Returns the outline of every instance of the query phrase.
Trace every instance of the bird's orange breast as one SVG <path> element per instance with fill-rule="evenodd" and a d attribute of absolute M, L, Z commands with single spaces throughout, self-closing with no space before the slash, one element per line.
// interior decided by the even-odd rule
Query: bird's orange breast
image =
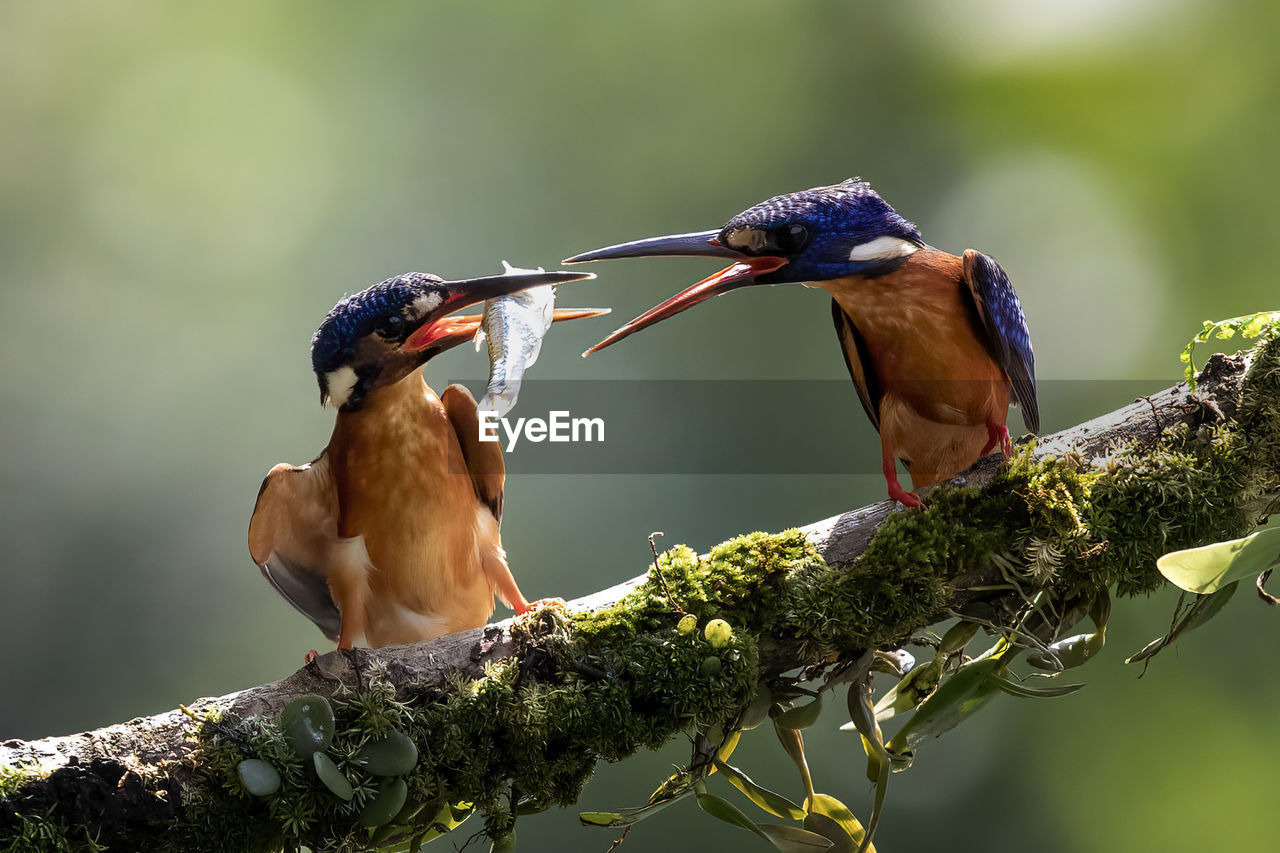
<path fill-rule="evenodd" d="M 459 442 L 438 397 L 419 379 L 413 376 L 375 392 L 360 411 L 340 413 L 329 447 L 339 499 L 339 535 L 363 538 L 371 563 L 365 594 L 365 633 L 372 645 L 423 639 L 483 623 L 493 611 L 493 591 L 482 570 L 481 553 L 485 544 L 483 537 L 497 538 L 497 523 L 485 524 L 488 509 L 477 500 Z"/>
<path fill-rule="evenodd" d="M 939 423 L 971 426 L 985 423 L 998 413 L 999 422 L 1004 423 L 1009 381 L 984 345 L 962 276 L 961 258 L 924 248 L 914 253 L 894 272 L 874 278 L 852 277 L 821 282 L 852 320 L 865 345 L 870 363 L 864 368 L 873 373 L 883 394 L 908 404 L 919 415 Z"/>

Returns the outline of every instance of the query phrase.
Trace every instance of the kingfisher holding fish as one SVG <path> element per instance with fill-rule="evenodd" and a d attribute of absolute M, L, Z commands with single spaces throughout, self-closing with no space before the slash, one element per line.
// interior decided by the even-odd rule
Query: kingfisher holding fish
<path fill-rule="evenodd" d="M 1006 422 L 1010 396 L 1021 408 L 1024 422 L 1033 433 L 1039 429 L 1033 351 L 1021 304 L 1004 270 L 991 257 L 971 249 L 958 257 L 927 245 L 916 226 L 902 217 L 864 181 L 855 178 L 842 183 L 776 196 L 737 214 L 722 229 L 639 240 L 568 257 L 566 264 L 621 258 L 660 256 L 705 256 L 729 259 L 733 264 L 645 312 L 584 353 L 588 355 L 715 296 L 744 286 L 798 283 L 828 291 L 838 339 L 859 400 L 880 435 L 882 467 L 890 498 L 907 506 L 921 506 L 921 499 L 898 484 L 896 461 L 904 461 L 916 490 L 955 476 L 997 447 L 1008 457 L 1012 450 Z"/>
<path fill-rule="evenodd" d="M 430 358 L 474 338 L 484 321 L 479 315 L 459 316 L 452 312 L 485 300 L 503 300 L 526 290 L 595 277 L 589 273 L 508 270 L 508 274 L 456 281 L 416 272 L 397 276 L 340 301 L 328 314 L 312 339 L 312 361 L 323 403 L 337 409 L 336 424 L 327 448 L 307 466 L 276 465 L 263 482 L 250 523 L 248 541 L 252 558 L 275 589 L 341 648 L 350 648 L 362 634 L 371 646 L 421 641 L 485 624 L 494 609 L 494 594 L 519 615 L 538 605 L 525 599 L 511 573 L 500 538 L 505 472 L 500 444 L 480 441 L 477 404 L 463 385 L 451 385 L 438 398 L 418 372 Z M 596 316 L 602 311 L 555 311 L 538 333 L 539 341 L 552 320 Z"/>

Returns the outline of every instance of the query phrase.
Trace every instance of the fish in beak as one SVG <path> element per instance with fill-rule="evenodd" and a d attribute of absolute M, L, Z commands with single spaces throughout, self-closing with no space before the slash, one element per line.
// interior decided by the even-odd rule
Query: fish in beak
<path fill-rule="evenodd" d="M 689 287 L 629 322 L 583 353 L 585 357 L 637 332 L 720 294 L 746 286 L 769 283 L 760 281 L 759 277 L 776 271 L 788 263 L 788 258 L 769 255 L 750 255 L 725 245 L 719 239 L 720 231 L 705 231 L 639 240 L 587 252 L 565 259 L 565 265 L 621 258 L 664 256 L 689 256 L 726 258 L 735 261 L 731 265 Z"/>

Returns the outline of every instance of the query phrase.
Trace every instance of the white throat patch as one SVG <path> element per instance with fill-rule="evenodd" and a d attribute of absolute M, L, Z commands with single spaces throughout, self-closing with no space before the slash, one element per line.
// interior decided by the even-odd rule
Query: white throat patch
<path fill-rule="evenodd" d="M 347 365 L 326 374 L 326 383 L 328 390 L 328 398 L 326 405 L 337 410 L 348 401 L 358 378 L 355 370 Z"/>
<path fill-rule="evenodd" d="M 851 261 L 891 260 L 909 255 L 918 250 L 920 247 L 902 238 L 887 235 L 883 235 L 870 241 L 854 246 L 849 255 Z"/>

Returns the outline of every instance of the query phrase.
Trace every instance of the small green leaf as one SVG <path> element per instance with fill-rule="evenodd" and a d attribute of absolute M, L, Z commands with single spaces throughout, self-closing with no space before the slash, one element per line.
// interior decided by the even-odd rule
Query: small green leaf
<path fill-rule="evenodd" d="M 940 653 L 931 660 L 912 669 L 884 695 L 874 707 L 876 720 L 881 722 L 916 708 L 931 695 L 938 685 L 946 660 L 947 656 Z M 857 727 L 851 722 L 840 728 L 844 731 L 856 731 Z"/>
<path fill-rule="evenodd" d="M 776 719 L 774 725 L 775 733 L 787 754 L 791 757 L 799 772 L 807 798 L 814 796 L 814 788 L 803 745 L 803 737 L 800 731 L 777 725 Z"/>
<path fill-rule="evenodd" d="M 1213 336 L 1223 340 L 1232 338 L 1238 330 L 1244 338 L 1254 338 L 1269 330 L 1276 331 L 1280 324 L 1280 312 L 1259 312 L 1254 314 L 1244 315 L 1219 321 L 1205 321 L 1202 328 L 1190 341 L 1179 356 L 1180 360 L 1187 365 L 1184 373 L 1192 391 L 1196 388 L 1194 353 L 1197 344 L 1205 343 Z"/>
<path fill-rule="evenodd" d="M 1195 598 L 1187 613 L 1178 623 L 1173 633 L 1174 639 L 1184 633 L 1202 626 L 1216 616 L 1238 588 L 1238 582 L 1229 585 L 1211 594 Z"/>
<path fill-rule="evenodd" d="M 739 809 L 729 801 L 716 795 L 704 792 L 697 792 L 697 805 L 705 812 L 720 820 L 747 830 L 763 837 L 759 827 Z"/>
<path fill-rule="evenodd" d="M 976 634 L 980 627 L 975 621 L 961 620 L 945 632 L 939 645 L 939 652 L 946 655 L 951 655 L 963 650 Z"/>
<path fill-rule="evenodd" d="M 1048 688 L 1031 688 L 1006 678 L 996 675 L 990 676 L 998 686 L 1000 690 L 1009 695 L 1021 698 L 1051 698 L 1064 696 L 1073 693 L 1082 688 L 1084 684 L 1071 684 Z"/>
<path fill-rule="evenodd" d="M 1200 547 L 1167 553 L 1157 560 L 1157 566 L 1164 577 L 1180 588 L 1198 594 L 1212 593 L 1235 581 L 1252 577 L 1280 565 L 1280 527 L 1270 527 L 1242 538 Z"/>
<path fill-rule="evenodd" d="M 775 724 L 790 729 L 797 730 L 809 727 L 819 718 L 822 708 L 823 697 L 820 693 L 817 698 L 805 705 L 793 707 L 778 714 L 774 719 Z"/>
<path fill-rule="evenodd" d="M 1235 582 L 1207 595 L 1195 596 L 1190 607 L 1176 616 L 1174 625 L 1166 635 L 1150 642 L 1136 654 L 1126 659 L 1125 663 L 1134 663 L 1148 660 L 1185 633 L 1208 622 L 1222 609 L 1236 591 L 1239 582 Z M 1181 598 L 1178 609 L 1181 610 Z"/>
<path fill-rule="evenodd" d="M 280 726 L 287 742 L 299 758 L 308 759 L 315 751 L 326 749 L 333 739 L 335 724 L 332 708 L 327 699 L 318 695 L 307 694 L 294 698 L 283 710 L 280 717 Z"/>
<path fill-rule="evenodd" d="M 1027 660 L 1029 664 L 1038 668 L 1055 672 L 1080 666 L 1092 658 L 1102 649 L 1105 642 L 1105 625 L 1092 633 L 1074 635 L 1052 643 L 1048 648 L 1052 655 L 1037 653 L 1028 656 Z"/>
<path fill-rule="evenodd" d="M 620 825 L 624 818 L 623 813 L 617 812 L 598 812 L 588 811 L 579 813 L 580 822 L 586 826 L 611 827 Z"/>
<path fill-rule="evenodd" d="M 407 798 L 407 786 L 404 779 L 386 779 L 379 791 L 360 813 L 359 820 L 361 825 L 370 828 L 379 827 L 391 821 L 404 805 Z"/>
<path fill-rule="evenodd" d="M 471 816 L 473 809 L 470 804 L 446 804 L 441 807 L 434 820 L 430 821 L 427 828 L 418 838 L 419 846 L 430 842 L 448 833 L 467 820 Z"/>
<path fill-rule="evenodd" d="M 901 754 L 909 752 L 918 744 L 928 739 L 936 737 L 953 728 L 981 708 L 1000 692 L 999 686 L 991 677 L 1003 664 L 999 657 L 992 656 L 978 659 L 966 664 L 941 683 L 937 690 L 921 705 L 887 745 L 889 752 Z"/>
<path fill-rule="evenodd" d="M 742 713 L 740 721 L 741 730 L 752 730 L 758 726 L 766 720 L 773 703 L 772 694 L 767 686 L 762 683 L 757 686 L 757 692 L 752 701 Z"/>
<path fill-rule="evenodd" d="M 242 786 L 252 795 L 262 797 L 275 793 L 281 787 L 281 778 L 277 770 L 267 762 L 252 758 L 241 761 L 236 768 Z"/>
<path fill-rule="evenodd" d="M 850 685 L 847 697 L 848 708 L 854 725 L 860 733 L 862 743 L 868 759 L 867 776 L 876 786 L 872 812 L 866 831 L 867 836 L 862 846 L 867 846 L 874 834 L 881 815 L 891 769 L 891 763 L 881 730 L 876 720 L 872 699 L 872 681 L 869 673 L 865 678 Z"/>
<path fill-rule="evenodd" d="M 833 848 L 833 842 L 824 836 L 795 826 L 771 824 L 759 824 L 758 829 L 760 834 L 782 853 L 819 853 Z"/>
<path fill-rule="evenodd" d="M 809 811 L 804 822 L 805 828 L 823 835 L 834 842 L 837 853 L 855 853 L 864 840 L 865 834 L 864 827 L 848 807 L 841 801 L 827 794 L 816 794 L 805 803 Z M 874 853 L 874 846 L 868 848 L 870 853 Z"/>
<path fill-rule="evenodd" d="M 760 808 L 778 817 L 798 821 L 803 819 L 805 812 L 800 806 L 784 796 L 757 784 L 741 770 L 716 758 L 714 765 L 730 783 Z"/>
<path fill-rule="evenodd" d="M 1246 320 L 1241 330 L 1242 336 L 1248 338 L 1255 338 L 1260 334 L 1273 322 L 1271 313 L 1266 312 L 1256 314 Z"/>
<path fill-rule="evenodd" d="M 734 730 L 724 737 L 716 753 L 716 758 L 722 761 L 726 761 L 732 755 L 741 739 L 741 730 Z"/>
<path fill-rule="evenodd" d="M 413 741 L 405 734 L 396 730 L 390 730 L 372 739 L 362 747 L 355 757 L 355 761 L 368 773 L 379 776 L 401 776 L 411 771 L 418 761 L 418 750 Z"/>
<path fill-rule="evenodd" d="M 623 827 L 640 821 L 683 799 L 693 792 L 691 788 L 683 791 L 669 798 L 642 807 L 621 812 L 583 812 L 579 815 L 582 825 L 606 827 Z"/>
<path fill-rule="evenodd" d="M 520 816 L 526 816 L 541 813 L 547 809 L 547 805 L 530 798 L 526 798 L 516 807 L 514 813 Z"/>
<path fill-rule="evenodd" d="M 329 791 L 345 801 L 350 801 L 353 796 L 353 789 L 351 783 L 330 758 L 325 753 L 316 751 L 313 755 L 313 765 L 317 776 Z"/>

